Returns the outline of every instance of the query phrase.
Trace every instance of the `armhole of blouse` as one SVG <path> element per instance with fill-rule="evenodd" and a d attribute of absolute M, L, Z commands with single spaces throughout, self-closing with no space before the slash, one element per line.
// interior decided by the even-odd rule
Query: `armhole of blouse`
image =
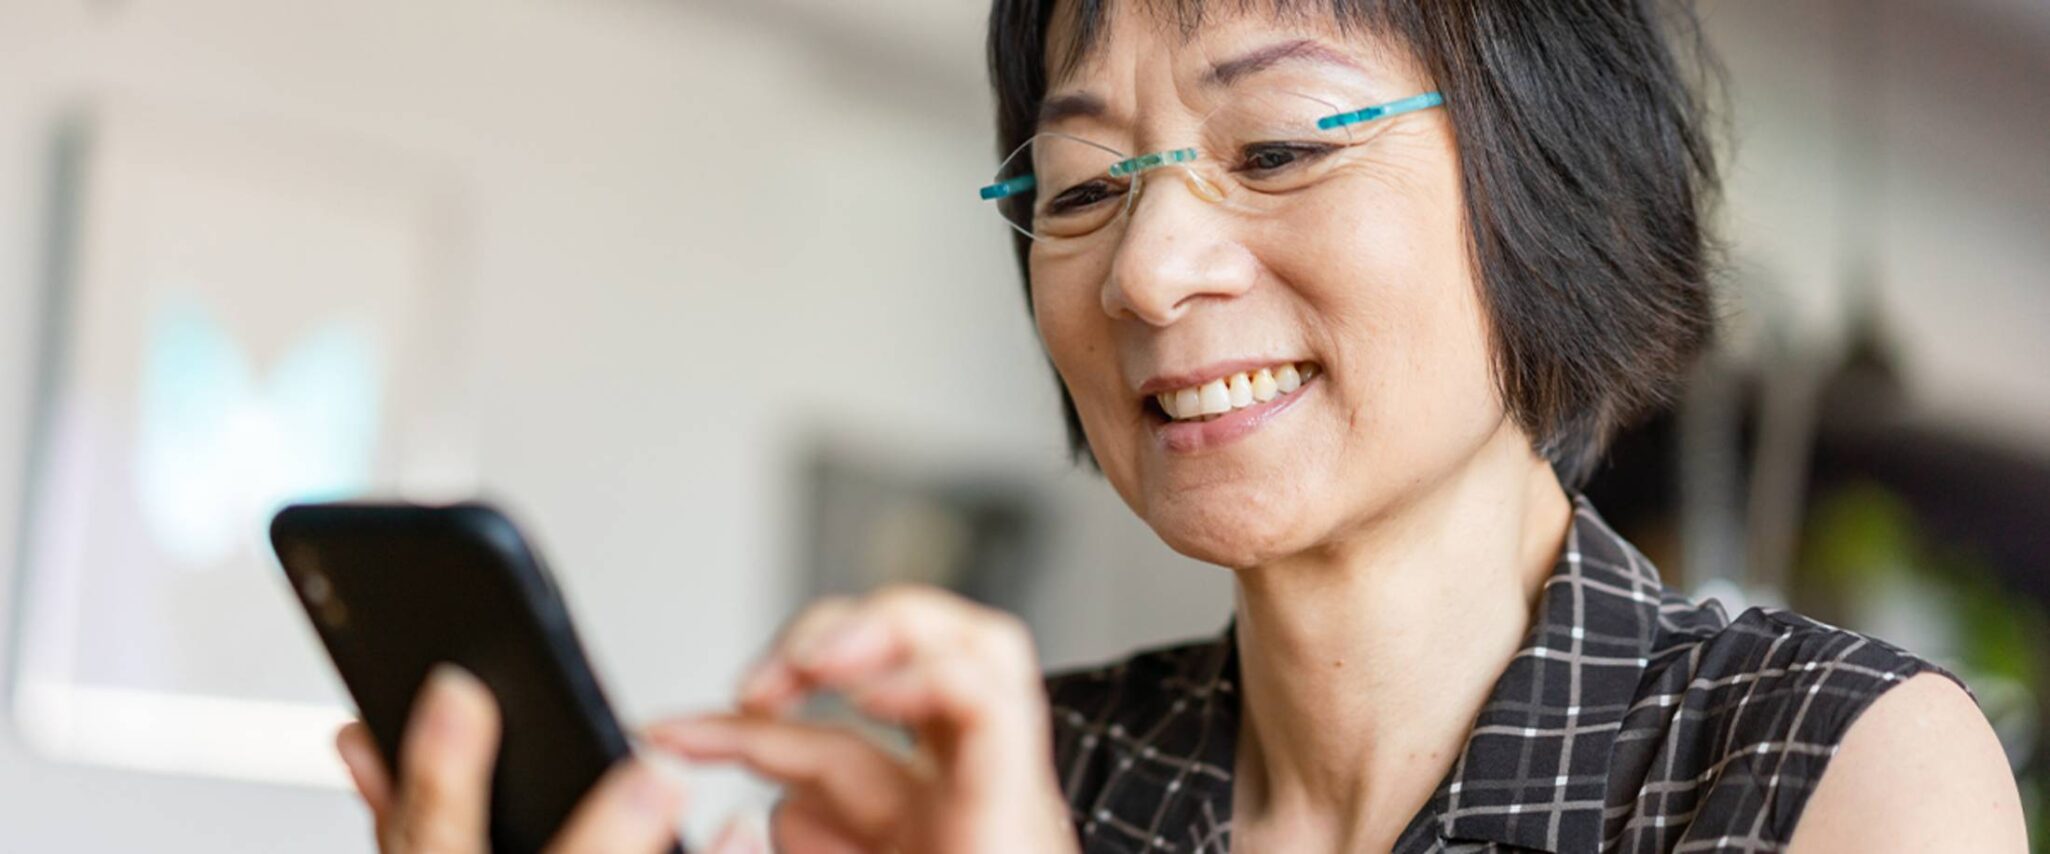
<path fill-rule="evenodd" d="M 1883 682 L 1873 690 L 1859 693 L 1838 708 L 1836 718 L 1826 731 L 1829 745 L 1827 752 L 1813 757 L 1811 779 L 1791 805 L 1783 802 L 1789 789 L 1782 789 L 1774 793 L 1775 803 L 1769 805 L 1771 822 L 1778 842 L 1783 845 L 1791 841 L 1808 801 L 1826 774 L 1829 766 L 1851 730 L 1868 709 L 1882 697 L 1914 677 L 1931 672 L 1944 676 L 1963 690 L 1976 704 L 1979 700 L 1962 678 L 1950 670 L 1913 655 L 1887 646 L 1901 660 L 1897 665 L 1884 671 Z"/>

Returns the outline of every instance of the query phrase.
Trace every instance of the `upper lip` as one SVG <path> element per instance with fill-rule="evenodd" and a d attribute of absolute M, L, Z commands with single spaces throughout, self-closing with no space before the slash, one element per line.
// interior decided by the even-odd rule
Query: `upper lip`
<path fill-rule="evenodd" d="M 1193 387 L 1198 387 L 1211 381 L 1224 379 L 1239 373 L 1247 373 L 1284 364 L 1295 364 L 1306 360 L 1282 358 L 1253 358 L 1216 362 L 1191 371 L 1160 374 L 1146 380 L 1136 389 L 1139 395 L 1146 396 Z"/>

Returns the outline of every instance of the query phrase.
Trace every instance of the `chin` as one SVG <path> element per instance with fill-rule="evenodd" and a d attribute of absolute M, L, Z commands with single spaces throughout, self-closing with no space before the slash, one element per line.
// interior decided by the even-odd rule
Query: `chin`
<path fill-rule="evenodd" d="M 1150 506 L 1143 519 L 1162 541 L 1176 552 L 1194 559 L 1235 569 L 1258 566 L 1316 546 L 1314 517 L 1297 502 L 1208 490 L 1205 495 L 1184 493 Z"/>

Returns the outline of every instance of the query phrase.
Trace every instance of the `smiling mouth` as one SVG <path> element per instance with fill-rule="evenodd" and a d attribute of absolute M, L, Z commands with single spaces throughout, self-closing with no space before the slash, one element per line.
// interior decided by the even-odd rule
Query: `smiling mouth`
<path fill-rule="evenodd" d="M 1237 410 L 1260 405 L 1293 393 L 1321 371 L 1317 364 L 1305 361 L 1278 364 L 1253 371 L 1239 372 L 1198 385 L 1156 394 L 1146 401 L 1144 408 L 1170 422 L 1198 422 L 1214 420 Z"/>

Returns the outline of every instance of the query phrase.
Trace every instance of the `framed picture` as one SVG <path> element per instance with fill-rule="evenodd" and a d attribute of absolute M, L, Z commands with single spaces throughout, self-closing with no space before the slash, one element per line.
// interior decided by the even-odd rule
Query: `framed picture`
<path fill-rule="evenodd" d="M 346 780 L 328 746 L 349 705 L 274 563 L 265 537 L 269 515 L 286 502 L 370 495 L 437 498 L 470 491 L 475 477 L 463 404 L 461 308 L 448 264 L 456 207 L 452 181 L 429 165 L 358 142 L 257 120 L 214 117 L 111 100 L 80 111 L 61 123 L 51 157 L 50 231 L 38 390 L 22 539 L 12 710 L 29 746 L 55 758 L 172 772 L 333 785 Z"/>
<path fill-rule="evenodd" d="M 807 598 L 864 594 L 893 583 L 916 583 L 943 587 L 980 602 L 1018 614 L 1030 607 L 1033 583 L 1043 574 L 1051 522 L 1043 487 L 1025 478 L 993 470 L 951 467 L 928 459 L 913 463 L 911 455 L 886 453 L 851 442 L 820 441 L 812 447 L 805 469 L 803 489 L 808 498 Z"/>

